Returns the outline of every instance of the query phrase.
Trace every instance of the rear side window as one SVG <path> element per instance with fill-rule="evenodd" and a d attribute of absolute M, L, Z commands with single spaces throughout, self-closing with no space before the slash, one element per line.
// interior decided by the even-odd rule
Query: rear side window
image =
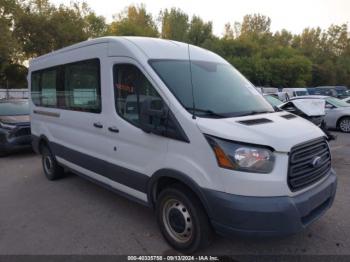
<path fill-rule="evenodd" d="M 66 65 L 64 69 L 64 77 L 65 81 L 64 86 L 65 101 L 65 105 L 67 109 L 83 111 L 96 112 L 101 112 L 100 89 L 100 85 L 99 64 L 94 61 L 79 62 L 74 64 Z"/>
<path fill-rule="evenodd" d="M 33 72 L 31 78 L 31 94 L 33 103 L 38 106 L 48 107 L 52 107 L 69 110 L 97 113 L 101 112 L 101 98 L 100 75 L 100 64 L 98 59 L 92 59 L 58 66 L 38 71 Z"/>

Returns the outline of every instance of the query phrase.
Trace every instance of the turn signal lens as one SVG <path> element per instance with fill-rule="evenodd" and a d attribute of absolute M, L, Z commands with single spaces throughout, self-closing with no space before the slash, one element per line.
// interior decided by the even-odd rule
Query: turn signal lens
<path fill-rule="evenodd" d="M 234 166 L 224 152 L 218 145 L 215 145 L 213 148 L 215 154 L 219 165 L 221 167 L 232 169 L 234 169 Z"/>

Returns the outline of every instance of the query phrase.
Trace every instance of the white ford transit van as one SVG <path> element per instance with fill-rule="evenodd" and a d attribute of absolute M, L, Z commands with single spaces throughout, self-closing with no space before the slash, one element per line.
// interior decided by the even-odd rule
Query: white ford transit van
<path fill-rule="evenodd" d="M 106 37 L 80 43 L 31 60 L 28 79 L 31 90 L 31 126 L 34 149 L 42 155 L 43 170 L 49 181 L 61 178 L 65 170 L 69 170 L 155 209 L 157 218 L 162 234 L 171 246 L 183 252 L 192 252 L 209 244 L 213 231 L 224 235 L 275 236 L 293 234 L 303 229 L 322 216 L 332 204 L 336 190 L 336 176 L 331 166 L 331 153 L 323 132 L 310 122 L 287 112 L 276 112 L 247 80 L 227 62 L 216 54 L 194 46 L 174 41 L 137 37 Z"/>
<path fill-rule="evenodd" d="M 284 88 L 283 87 L 282 92 L 286 92 L 289 96 L 290 98 L 300 96 L 304 96 L 309 95 L 308 90 L 305 88 Z"/>

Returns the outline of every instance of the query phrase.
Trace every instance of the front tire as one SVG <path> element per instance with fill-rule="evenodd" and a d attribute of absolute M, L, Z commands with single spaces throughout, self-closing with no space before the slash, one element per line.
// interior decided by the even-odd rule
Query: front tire
<path fill-rule="evenodd" d="M 341 132 L 348 133 L 350 133 L 350 117 L 344 117 L 339 121 L 338 128 L 339 128 Z"/>
<path fill-rule="evenodd" d="M 211 241 L 213 233 L 208 217 L 201 203 L 195 195 L 189 190 L 180 184 L 176 184 L 171 187 L 164 189 L 160 194 L 157 200 L 156 209 L 157 220 L 162 234 L 168 243 L 175 249 L 181 252 L 189 254 L 194 252 L 209 245 Z"/>
<path fill-rule="evenodd" d="M 64 171 L 63 167 L 59 166 L 54 156 L 51 151 L 47 146 L 43 146 L 41 151 L 42 157 L 42 164 L 45 176 L 50 180 L 55 180 L 63 177 L 64 173 Z"/>

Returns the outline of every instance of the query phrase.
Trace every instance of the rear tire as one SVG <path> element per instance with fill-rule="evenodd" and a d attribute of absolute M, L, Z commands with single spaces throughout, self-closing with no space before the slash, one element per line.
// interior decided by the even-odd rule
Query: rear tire
<path fill-rule="evenodd" d="M 341 132 L 348 133 L 350 133 L 350 117 L 344 117 L 342 118 L 341 118 L 338 124 L 338 128 L 339 128 Z"/>
<path fill-rule="evenodd" d="M 213 233 L 208 217 L 201 203 L 195 194 L 180 184 L 176 184 L 161 191 L 156 204 L 156 210 L 157 220 L 162 234 L 171 247 L 183 253 L 190 254 L 209 245 L 212 239 Z"/>
<path fill-rule="evenodd" d="M 45 145 L 44 145 L 41 150 L 42 158 L 42 164 L 45 176 L 50 180 L 56 180 L 63 177 L 64 175 L 64 171 L 63 167 L 59 166 L 54 156 L 49 148 Z"/>

